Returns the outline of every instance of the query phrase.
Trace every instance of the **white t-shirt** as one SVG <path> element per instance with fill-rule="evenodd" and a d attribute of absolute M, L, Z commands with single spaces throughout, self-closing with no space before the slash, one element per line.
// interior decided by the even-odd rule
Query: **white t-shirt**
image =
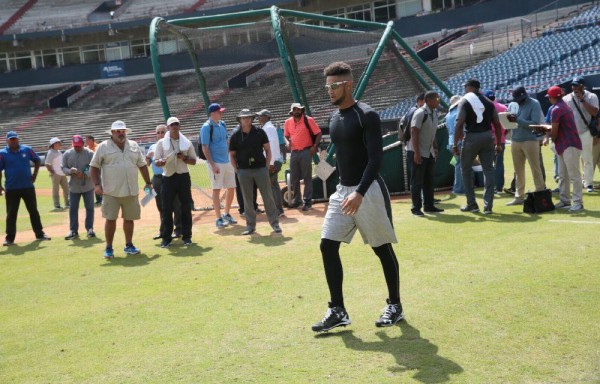
<path fill-rule="evenodd" d="M 65 175 L 62 169 L 62 164 L 63 154 L 59 151 L 54 149 L 50 149 L 47 153 L 45 159 L 45 165 L 50 165 L 52 169 L 57 175 L 61 176 L 65 176 Z"/>
<path fill-rule="evenodd" d="M 271 152 L 271 161 L 269 165 L 273 165 L 276 160 L 281 161 L 281 154 L 279 144 L 279 138 L 276 127 L 270 122 L 272 121 L 267 121 L 262 128 L 268 136 Z"/>

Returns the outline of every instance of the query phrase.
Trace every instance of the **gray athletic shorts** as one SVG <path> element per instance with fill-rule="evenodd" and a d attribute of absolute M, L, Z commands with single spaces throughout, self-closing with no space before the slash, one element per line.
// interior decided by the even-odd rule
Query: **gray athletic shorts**
<path fill-rule="evenodd" d="M 389 194 L 382 180 L 375 180 L 368 189 L 356 214 L 351 216 L 342 213 L 341 204 L 346 197 L 356 190 L 357 186 L 346 187 L 338 184 L 335 192 L 330 196 L 328 209 L 323 224 L 321 237 L 326 239 L 343 242 L 350 243 L 357 229 L 359 230 L 364 242 L 372 247 L 377 247 L 387 243 L 398 243 L 393 226 Z"/>

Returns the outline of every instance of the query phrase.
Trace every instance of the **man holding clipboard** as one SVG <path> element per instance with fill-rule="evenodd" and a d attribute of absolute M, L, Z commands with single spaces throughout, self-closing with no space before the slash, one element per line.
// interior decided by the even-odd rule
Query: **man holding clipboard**
<path fill-rule="evenodd" d="M 553 86 L 548 89 L 547 96 L 550 102 L 554 106 L 550 113 L 550 125 L 530 125 L 531 129 L 539 133 L 551 132 L 551 137 L 554 143 L 558 159 L 559 185 L 560 202 L 555 205 L 556 208 L 568 208 L 570 212 L 578 212 L 583 210 L 583 184 L 581 179 L 580 162 L 582 147 L 582 143 L 578 133 L 573 112 L 569 106 L 563 101 L 561 88 L 557 86 Z M 570 186 L 571 182 L 573 185 L 573 194 L 571 200 Z"/>

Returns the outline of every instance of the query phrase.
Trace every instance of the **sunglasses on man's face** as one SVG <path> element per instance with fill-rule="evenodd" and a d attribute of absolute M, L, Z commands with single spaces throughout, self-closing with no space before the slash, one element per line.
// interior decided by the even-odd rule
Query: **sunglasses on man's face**
<path fill-rule="evenodd" d="M 155 133 L 160 134 L 164 134 L 167 132 L 165 131 L 158 131 Z"/>
<path fill-rule="evenodd" d="M 325 86 L 326 90 L 337 90 L 338 88 L 348 82 L 346 81 L 340 81 L 338 82 L 334 82 L 330 84 L 326 84 Z"/>
<path fill-rule="evenodd" d="M 171 123 L 170 126 L 180 126 L 180 123 Z"/>

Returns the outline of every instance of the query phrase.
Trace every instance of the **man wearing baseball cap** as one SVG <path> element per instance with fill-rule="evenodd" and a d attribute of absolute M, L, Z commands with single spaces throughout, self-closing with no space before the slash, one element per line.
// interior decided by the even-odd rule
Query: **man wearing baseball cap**
<path fill-rule="evenodd" d="M 206 159 L 206 164 L 212 185 L 213 192 L 212 196 L 217 228 L 223 228 L 231 224 L 235 224 L 238 222 L 231 216 L 230 211 L 236 187 L 234 168 L 230 162 L 228 146 L 229 139 L 225 122 L 221 120 L 225 109 L 219 103 L 214 103 L 209 106 L 208 111 L 209 118 L 202 126 L 200 132 L 200 141 L 201 145 L 199 149 L 204 155 Z M 226 189 L 224 213 L 221 215 L 220 198 L 220 193 L 221 189 Z"/>
<path fill-rule="evenodd" d="M 286 120 L 284 124 L 284 136 L 288 139 L 291 152 L 290 159 L 290 172 L 291 184 L 294 195 L 294 201 L 291 203 L 290 208 L 296 208 L 303 204 L 302 211 L 308 211 L 312 206 L 312 197 L 313 193 L 312 178 L 312 156 L 317 152 L 322 134 L 314 118 L 305 115 L 305 107 L 298 103 L 292 103 L 288 114 L 292 116 Z M 303 197 L 300 193 L 300 180 L 304 180 L 304 188 Z"/>
<path fill-rule="evenodd" d="M 102 212 L 105 222 L 106 248 L 104 254 L 105 260 L 114 258 L 113 242 L 118 214 L 122 210 L 123 228 L 126 243 L 124 249 L 125 254 L 137 254 L 141 251 L 133 245 L 132 240 L 134 229 L 134 220 L 140 220 L 141 209 L 138 199 L 139 189 L 137 171 L 142 174 L 145 184 L 145 189 L 151 190 L 152 186 L 145 160 L 137 143 L 126 138 L 131 131 L 123 121 L 118 120 L 112 123 L 109 133 L 111 137 L 98 145 L 91 162 L 91 177 L 95 186 L 95 193 L 103 194 Z"/>
<path fill-rule="evenodd" d="M 6 236 L 3 246 L 9 246 L 14 244 L 16 233 L 16 224 L 20 200 L 23 200 L 30 216 L 31 225 L 37 240 L 50 240 L 50 237 L 45 235 L 38 210 L 34 184 L 37 177 L 41 161 L 38 155 L 28 146 L 20 145 L 18 134 L 14 131 L 9 131 L 6 135 L 7 147 L 0 150 L 0 196 L 5 192 L 6 208 Z M 2 170 L 6 178 L 4 188 L 2 185 Z M 30 162 L 34 162 L 34 170 L 32 175 Z"/>
<path fill-rule="evenodd" d="M 597 115 L 599 110 L 599 101 L 597 96 L 593 93 L 585 90 L 585 79 L 581 76 L 577 76 L 572 79 L 571 86 L 572 92 L 566 95 L 563 99 L 573 112 L 578 133 L 582 143 L 582 148 L 581 157 L 583 168 L 583 179 L 584 185 L 588 192 L 593 192 L 593 176 L 595 167 L 593 161 L 593 137 L 590 132 L 589 125 L 593 117 Z"/>
<path fill-rule="evenodd" d="M 79 238 L 78 230 L 79 226 L 78 217 L 80 199 L 83 198 L 83 201 L 86 213 L 85 218 L 85 227 L 88 239 L 96 236 L 93 229 L 94 221 L 94 186 L 90 177 L 90 163 L 95 152 L 84 146 L 84 140 L 82 136 L 75 134 L 72 138 L 72 147 L 64 153 L 61 166 L 64 173 L 70 175 L 69 186 L 69 198 L 70 202 L 69 213 L 69 232 L 64 240 L 71 240 Z"/>
<path fill-rule="evenodd" d="M 531 126 L 532 129 L 541 132 L 551 132 L 551 137 L 554 143 L 558 161 L 559 185 L 560 202 L 555 205 L 556 208 L 568 208 L 570 212 L 578 212 L 583 210 L 583 184 L 581 178 L 580 165 L 580 158 L 582 150 L 582 142 L 576 126 L 574 114 L 570 107 L 566 104 L 562 95 L 562 90 L 557 86 L 551 86 L 546 93 L 550 103 L 554 106 L 551 110 L 550 115 L 550 119 L 551 125 L 543 125 Z M 571 201 L 570 186 L 571 182 L 573 185 L 573 194 Z"/>
<path fill-rule="evenodd" d="M 60 204 L 59 187 L 62 188 L 63 196 L 65 207 L 69 207 L 69 190 L 67 177 L 62 170 L 62 164 L 63 154 L 61 151 L 62 142 L 57 136 L 49 140 L 48 150 L 45 157 L 45 164 L 52 182 L 52 196 L 55 209 L 62 209 Z"/>

